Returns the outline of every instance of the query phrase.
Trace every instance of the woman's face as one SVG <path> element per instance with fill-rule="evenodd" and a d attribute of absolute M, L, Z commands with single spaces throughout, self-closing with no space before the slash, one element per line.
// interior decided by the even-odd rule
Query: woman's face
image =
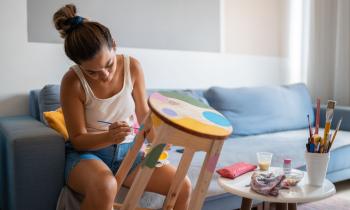
<path fill-rule="evenodd" d="M 108 47 L 103 47 L 92 59 L 85 61 L 81 62 L 80 67 L 87 76 L 92 79 L 104 82 L 108 82 L 111 81 L 116 71 L 117 63 L 116 64 L 117 61 L 114 49 L 109 50 Z"/>

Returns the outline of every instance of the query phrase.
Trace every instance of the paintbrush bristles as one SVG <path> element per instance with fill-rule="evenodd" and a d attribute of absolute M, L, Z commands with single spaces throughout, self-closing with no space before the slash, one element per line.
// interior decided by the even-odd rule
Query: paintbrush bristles
<path fill-rule="evenodd" d="M 336 105 L 336 101 L 332 100 L 328 100 L 327 107 L 327 109 L 334 109 L 335 105 Z"/>

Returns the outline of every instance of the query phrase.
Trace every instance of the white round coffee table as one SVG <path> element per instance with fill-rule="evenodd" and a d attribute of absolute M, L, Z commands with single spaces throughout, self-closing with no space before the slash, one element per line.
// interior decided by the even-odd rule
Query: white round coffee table
<path fill-rule="evenodd" d="M 227 192 L 237 195 L 243 198 L 241 206 L 241 210 L 246 210 L 251 209 L 253 199 L 274 203 L 281 203 L 280 208 L 285 209 L 293 210 L 297 208 L 295 203 L 299 203 L 310 202 L 320 200 L 331 196 L 335 194 L 336 192 L 335 186 L 329 180 L 325 179 L 322 187 L 318 187 L 310 186 L 307 182 L 307 175 L 304 171 L 304 177 L 298 184 L 298 185 L 289 189 L 280 189 L 278 197 L 270 196 L 265 196 L 257 193 L 251 190 L 249 185 L 253 171 L 237 177 L 234 180 L 220 177 L 218 180 L 219 185 Z M 281 170 L 283 169 L 273 167 L 269 170 Z"/>

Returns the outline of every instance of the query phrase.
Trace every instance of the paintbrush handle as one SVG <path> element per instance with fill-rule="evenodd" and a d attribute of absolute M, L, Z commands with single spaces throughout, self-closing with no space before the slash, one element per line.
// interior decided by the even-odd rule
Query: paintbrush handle
<path fill-rule="evenodd" d="M 308 119 L 308 125 L 309 129 L 310 141 L 312 137 L 312 130 L 310 121 L 310 117 L 308 113 L 307 117 Z"/>
<path fill-rule="evenodd" d="M 342 117 L 338 122 L 334 135 L 333 135 L 331 140 L 330 141 L 328 149 L 328 153 L 329 152 L 332 145 L 334 141 L 338 131 L 340 128 L 340 126 L 342 122 Z"/>
<path fill-rule="evenodd" d="M 111 125 L 113 123 L 110 122 L 99 120 L 96 122 L 103 123 Z"/>
<path fill-rule="evenodd" d="M 110 125 L 113 124 L 113 123 L 105 121 L 99 120 L 97 122 L 108 124 Z M 139 127 L 129 126 L 135 129 L 139 129 Z"/>
<path fill-rule="evenodd" d="M 317 102 L 316 117 L 315 134 L 318 134 L 319 127 L 320 115 L 320 98 L 317 98 Z"/>
<path fill-rule="evenodd" d="M 332 144 L 335 139 L 337 133 L 340 128 L 340 126 L 342 122 L 342 118 L 341 118 L 338 123 L 334 134 L 332 138 L 331 142 Z"/>

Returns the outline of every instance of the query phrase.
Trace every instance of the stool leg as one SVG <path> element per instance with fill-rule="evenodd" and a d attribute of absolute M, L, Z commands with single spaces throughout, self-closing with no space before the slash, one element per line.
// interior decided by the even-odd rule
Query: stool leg
<path fill-rule="evenodd" d="M 263 209 L 266 210 L 270 210 L 271 204 L 270 206 L 270 202 L 268 202 L 264 201 L 263 204 Z"/>
<path fill-rule="evenodd" d="M 141 163 L 141 167 L 136 176 L 129 190 L 127 195 L 121 208 L 121 210 L 134 210 L 138 204 L 139 200 L 145 189 L 154 170 L 156 162 L 153 162 L 158 160 L 166 144 L 162 144 L 162 143 L 168 134 L 166 127 L 163 129 L 161 129 L 154 142 L 154 146 L 152 150 Z M 154 153 L 154 149 L 157 149 L 156 153 Z"/>
<path fill-rule="evenodd" d="M 288 210 L 297 210 L 297 204 L 295 203 L 288 203 Z"/>
<path fill-rule="evenodd" d="M 192 160 L 194 154 L 193 150 L 189 148 L 185 148 L 185 149 L 180 162 L 177 168 L 177 170 L 175 176 L 168 193 L 163 206 L 163 210 L 172 210 L 174 206 L 180 190 L 181 190 L 182 185 L 187 172 Z"/>
<path fill-rule="evenodd" d="M 288 208 L 288 204 L 286 203 L 276 203 L 276 209 L 279 210 L 287 210 Z"/>
<path fill-rule="evenodd" d="M 204 199 L 214 171 L 221 151 L 222 146 L 224 142 L 223 140 L 211 140 L 212 142 L 212 146 L 209 150 L 203 163 L 200 174 L 195 187 L 193 195 L 192 194 L 191 199 L 189 207 L 190 210 L 200 210 L 203 204 Z"/>
<path fill-rule="evenodd" d="M 137 155 L 141 148 L 144 142 L 144 137 L 146 132 L 148 132 L 151 128 L 150 114 L 148 114 L 144 122 L 145 123 L 140 126 L 140 129 L 135 138 L 133 147 L 130 150 L 127 154 L 122 163 L 115 176 L 117 180 L 118 186 L 122 186 L 129 171 L 135 160 Z M 118 192 L 117 190 L 118 193 L 121 187 L 118 187 Z"/>

